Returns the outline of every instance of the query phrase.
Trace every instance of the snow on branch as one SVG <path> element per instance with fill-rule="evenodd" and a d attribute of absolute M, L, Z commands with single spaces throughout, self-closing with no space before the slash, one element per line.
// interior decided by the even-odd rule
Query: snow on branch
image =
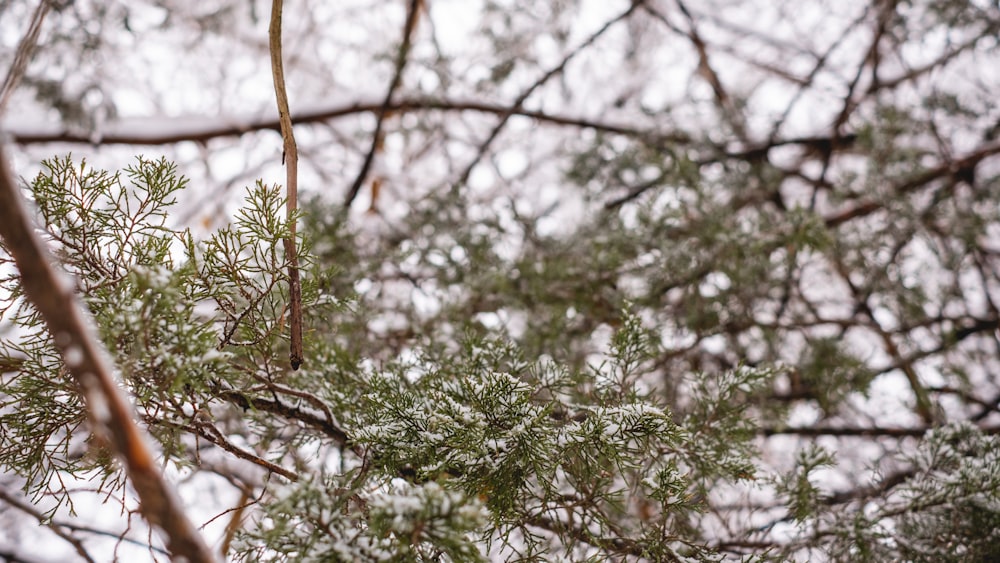
<path fill-rule="evenodd" d="M 145 436 L 135 423 L 135 413 L 113 376 L 114 370 L 107 353 L 94 334 L 93 325 L 74 291 L 74 284 L 67 274 L 54 267 L 56 261 L 40 239 L 21 199 L 20 193 L 3 153 L 0 148 L 0 237 L 17 266 L 25 293 L 43 318 L 56 346 L 62 355 L 68 370 L 77 382 L 96 432 L 104 437 L 123 462 L 132 485 L 140 500 L 142 514 L 153 527 L 159 529 L 174 561 L 183 558 L 193 563 L 214 561 L 212 554 L 183 511 L 179 499 L 158 470 Z"/>

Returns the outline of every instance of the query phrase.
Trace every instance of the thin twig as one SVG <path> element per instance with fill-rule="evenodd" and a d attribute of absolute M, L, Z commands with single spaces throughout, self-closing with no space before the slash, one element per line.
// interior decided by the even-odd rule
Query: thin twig
<path fill-rule="evenodd" d="M 286 217 L 289 224 L 289 233 L 284 242 L 285 250 L 288 261 L 290 349 L 289 358 L 292 369 L 297 370 L 303 362 L 301 285 L 296 245 L 297 181 L 297 147 L 294 137 L 283 71 L 281 48 L 281 24 L 283 0 L 273 0 L 269 31 L 269 39 L 272 73 L 278 109 L 280 128 L 284 144 L 284 159 L 286 167 Z"/>
<path fill-rule="evenodd" d="M 203 423 L 187 424 L 162 420 L 154 418 L 150 418 L 146 421 L 151 425 L 155 424 L 181 430 L 201 437 L 225 451 L 231 453 L 236 457 L 252 463 L 292 481 L 298 481 L 300 477 L 296 472 L 286 469 L 275 463 L 266 460 L 234 445 L 211 423 Z"/>
<path fill-rule="evenodd" d="M 244 488 L 241 493 L 241 497 L 235 508 L 231 509 L 231 517 L 226 527 L 222 543 L 220 547 L 220 555 L 224 558 L 226 558 L 233 540 L 243 523 L 243 515 L 246 508 L 258 502 L 257 500 L 251 500 L 251 490 L 248 488 Z"/>
<path fill-rule="evenodd" d="M 63 356 L 67 369 L 77 382 L 96 433 L 105 437 L 122 462 L 139 500 L 142 516 L 163 536 L 167 549 L 175 560 L 183 558 L 191 562 L 212 562 L 214 557 L 185 514 L 179 499 L 160 473 L 144 434 L 135 423 L 135 413 L 119 386 L 108 354 L 93 332 L 94 325 L 74 291 L 75 284 L 66 274 L 55 269 L 56 260 L 44 245 L 25 207 L 0 146 L 0 237 L 20 272 L 21 285 L 26 295 L 45 322 L 54 344 Z"/>

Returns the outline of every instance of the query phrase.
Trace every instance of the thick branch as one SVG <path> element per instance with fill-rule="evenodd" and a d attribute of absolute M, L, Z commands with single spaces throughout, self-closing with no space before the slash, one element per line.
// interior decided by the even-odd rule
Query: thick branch
<path fill-rule="evenodd" d="M 93 332 L 93 325 L 74 292 L 74 285 L 63 272 L 57 271 L 52 265 L 57 263 L 35 231 L 35 226 L 29 217 L 4 155 L 0 148 L 0 236 L 18 268 L 24 292 L 43 318 L 56 346 L 62 354 L 67 368 L 77 382 L 96 432 L 106 438 L 125 466 L 126 472 L 139 499 L 141 512 L 153 527 L 159 529 L 174 560 L 184 558 L 191 562 L 209 562 L 215 559 L 184 513 L 180 501 L 159 472 L 145 437 L 134 421 L 134 411 L 117 385 L 107 353 Z"/>

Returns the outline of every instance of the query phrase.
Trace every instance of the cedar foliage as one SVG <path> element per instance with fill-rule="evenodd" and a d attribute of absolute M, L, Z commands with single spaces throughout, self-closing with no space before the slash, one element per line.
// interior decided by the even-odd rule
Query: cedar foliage
<path fill-rule="evenodd" d="M 300 214 L 307 361 L 299 372 L 288 369 L 281 189 L 247 179 L 280 162 L 280 149 L 265 119 L 180 130 L 209 155 L 246 153 L 246 199 L 229 225 L 200 234 L 174 227 L 171 200 L 185 198 L 210 216 L 222 189 L 185 190 L 178 170 L 195 171 L 201 163 L 173 146 L 177 137 L 98 126 L 114 116 L 114 96 L 83 96 L 31 66 L 24 80 L 29 101 L 60 113 L 64 132 L 13 132 L 27 156 L 53 153 L 47 142 L 150 144 L 179 162 L 140 159 L 116 174 L 58 156 L 28 183 L 51 243 L 76 281 L 171 474 L 190 492 L 212 483 L 243 497 L 198 496 L 213 515 L 246 504 L 227 554 L 241 560 L 706 560 L 961 561 L 997 559 L 1000 276 L 1000 198 L 996 66 L 1000 8 L 987 2 L 921 0 L 856 2 L 483 2 L 472 34 L 456 49 L 441 31 L 448 2 L 425 2 L 420 22 L 409 22 L 396 3 L 315 3 L 308 17 L 286 17 L 300 48 L 287 67 L 303 165 L 303 193 L 317 196 Z M 15 271 L 1 265 L 4 327 L 0 347 L 0 464 L 6 473 L 0 495 L 13 511 L 19 486 L 39 510 L 31 517 L 77 539 L 100 535 L 64 526 L 82 492 L 74 476 L 111 498 L 128 497 L 121 475 L 101 444 L 91 441 L 78 400 L 31 308 L 22 303 Z M 232 61 L 259 58 L 257 3 L 222 1 L 212 15 L 156 3 L 166 19 L 141 21 L 116 4 L 90 15 L 106 26 L 78 25 L 70 9 L 53 11 L 60 25 L 38 60 L 61 64 L 73 44 L 75 69 L 95 91 L 140 81 L 125 65 L 102 65 L 98 52 L 127 62 L 132 39 L 184 41 L 200 64 L 170 61 L 207 96 L 226 91 L 225 105 L 256 112 L 253 90 L 227 82 Z M 175 91 L 147 84 L 144 92 L 166 107 Z M 296 97 L 321 108 L 297 115 Z M 391 19 L 404 34 L 383 32 Z"/>

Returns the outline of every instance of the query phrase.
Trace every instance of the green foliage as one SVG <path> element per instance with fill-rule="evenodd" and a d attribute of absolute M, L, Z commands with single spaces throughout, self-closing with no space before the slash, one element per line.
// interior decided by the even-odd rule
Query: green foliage
<path fill-rule="evenodd" d="M 678 353 L 663 336 L 664 325 L 711 338 L 750 320 L 767 291 L 756 286 L 782 280 L 782 268 L 805 254 L 838 251 L 817 215 L 797 209 L 790 224 L 771 224 L 766 213 L 736 221 L 710 201 L 703 201 L 703 230 L 684 248 L 652 239 L 677 212 L 667 207 L 632 216 L 606 214 L 572 233 L 593 245 L 534 234 L 517 255 L 502 257 L 490 236 L 500 226 L 443 220 L 410 239 L 365 247 L 341 219 L 316 203 L 301 219 L 314 240 L 302 241 L 308 363 L 294 372 L 286 360 L 287 268 L 283 241 L 291 232 L 279 188 L 255 183 L 232 224 L 200 239 L 167 223 L 174 196 L 186 183 L 168 162 L 140 159 L 120 175 L 92 169 L 67 157 L 44 162 L 46 169 L 28 186 L 46 224 L 45 236 L 70 272 L 138 408 L 139 417 L 161 446 L 165 462 L 192 471 L 205 471 L 205 444 L 272 477 L 259 482 L 253 512 L 236 537 L 234 558 L 249 561 L 470 561 L 493 559 L 542 560 L 717 560 L 720 556 L 707 533 L 717 500 L 760 486 L 774 487 L 787 520 L 812 541 L 795 540 L 772 553 L 776 558 L 819 552 L 838 560 L 958 560 L 995 557 L 999 485 L 997 440 L 969 425 L 947 425 L 924 436 L 915 454 L 899 459 L 909 470 L 886 487 L 866 494 L 879 500 L 868 510 L 840 511 L 821 475 L 840 469 L 833 452 L 813 444 L 797 451 L 792 470 L 776 474 L 760 464 L 758 419 L 788 414 L 766 402 L 777 381 L 786 379 L 830 417 L 868 389 L 876 374 L 839 339 L 809 338 L 792 367 L 744 362 L 682 371 L 669 363 Z M 105 448 L 91 439 L 79 398 L 39 320 L 12 274 L 4 279 L 3 319 L 17 329 L 0 341 L 0 465 L 20 478 L 33 498 L 52 497 L 51 514 L 74 501 L 67 479 L 92 479 L 94 491 L 123 495 L 124 478 Z M 419 265 L 416 274 L 434 282 L 448 298 L 422 312 L 404 298 L 390 309 L 365 293 L 402 291 L 378 281 L 386 260 Z M 676 288 L 686 300 L 669 321 L 653 305 Z M 780 341 L 780 326 L 759 332 L 767 346 Z M 656 272 L 652 256 L 669 257 L 677 268 Z M 520 315 L 529 320 L 519 330 L 495 321 Z M 757 232 L 748 250 L 735 242 Z M 695 273 L 699 284 L 678 281 Z"/>
<path fill-rule="evenodd" d="M 198 344 L 187 339 L 198 330 L 169 322 L 175 303 L 152 287 L 157 271 L 170 265 L 170 246 L 177 235 L 165 228 L 166 210 L 173 201 L 173 194 L 185 185 L 170 162 L 139 159 L 136 165 L 125 169 L 126 186 L 121 175 L 74 164 L 68 156 L 44 162 L 45 170 L 36 177 L 30 187 L 35 202 L 48 227 L 47 233 L 66 269 L 75 274 L 79 289 L 96 315 L 97 329 L 118 357 L 121 368 L 142 368 L 149 386 L 172 386 L 170 379 L 179 364 L 164 353 L 174 343 L 181 342 L 189 355 Z M 91 441 L 77 391 L 61 366 L 62 362 L 35 312 L 26 304 L 16 275 L 4 279 L 0 288 L 0 316 L 21 330 L 17 338 L 0 340 L 0 364 L 17 366 L 5 374 L 0 387 L 5 408 L 0 416 L 0 466 L 24 477 L 26 489 L 36 496 L 47 494 L 58 500 L 52 511 L 63 501 L 70 501 L 64 485 L 55 478 L 63 471 L 80 478 L 97 469 L 100 487 L 120 488 L 124 482 L 111 468 L 108 455 L 98 445 L 86 446 Z M 162 324 L 151 312 L 169 313 Z M 136 342 L 145 349 L 141 355 L 134 354 Z"/>
<path fill-rule="evenodd" d="M 233 495 L 247 502 L 231 556 L 244 560 L 379 560 L 670 561 L 696 559 L 859 561 L 996 560 L 996 437 L 999 432 L 1000 185 L 997 65 L 1000 3 L 951 0 L 888 2 L 605 2 L 501 0 L 422 4 L 405 53 L 399 52 L 406 7 L 397 2 L 316 2 L 307 13 L 286 10 L 284 36 L 297 38 L 286 68 L 297 97 L 303 198 L 315 196 L 298 218 L 305 306 L 305 365 L 293 371 L 287 359 L 287 221 L 280 188 L 253 182 L 229 225 L 206 233 L 179 230 L 172 219 L 195 212 L 206 226 L 231 206 L 231 183 L 284 163 L 257 113 L 271 94 L 245 77 L 267 75 L 260 40 L 264 3 L 220 0 L 204 11 L 182 2 L 0 2 L 0 34 L 14 41 L 49 11 L 23 75 L 10 48 L 0 54 L 16 90 L 10 100 L 13 161 L 35 161 L 50 141 L 81 143 L 108 160 L 118 156 L 105 142 L 140 138 L 194 164 L 201 193 L 178 195 L 186 182 L 168 162 L 143 159 L 117 174 L 58 157 L 29 183 L 48 241 L 72 275 L 144 424 L 158 441 L 165 469 L 202 510 L 215 510 L 209 534 L 234 515 Z M 92 439 L 75 390 L 20 287 L 16 271 L 0 252 L 0 468 L 56 523 L 85 495 L 128 498 L 110 451 Z M 135 120 L 113 120 L 122 99 L 153 112 L 198 113 L 223 106 L 237 121 L 135 131 Z M 358 197 L 347 209 L 322 202 L 340 198 L 365 158 Z M 134 519 L 123 519 L 124 541 L 147 542 Z M 32 125 L 39 110 L 62 125 L 47 132 Z M 388 106 L 366 103 L 373 91 L 387 95 Z M 63 528 L 89 544 L 92 532 Z"/>
<path fill-rule="evenodd" d="M 806 449 L 799 450 L 796 454 L 795 469 L 776 484 L 778 492 L 787 496 L 791 516 L 799 522 L 807 519 L 816 513 L 821 503 L 823 494 L 815 482 L 814 471 L 834 465 L 835 461 L 830 452 L 814 444 Z"/>
<path fill-rule="evenodd" d="M 368 492 L 359 492 L 339 477 L 330 476 L 292 486 L 276 485 L 271 492 L 273 498 L 262 508 L 267 516 L 241 534 L 240 561 L 389 561 L 400 562 L 433 561 L 482 561 L 474 532 L 483 525 L 486 514 L 479 502 L 433 482 L 415 485 L 399 480 L 383 484 Z"/>
<path fill-rule="evenodd" d="M 377 366 L 364 358 L 380 341 L 358 337 L 360 316 L 370 313 L 364 301 L 345 294 L 348 270 L 331 269 L 304 255 L 309 364 L 297 373 L 289 370 L 285 359 L 286 267 L 282 244 L 290 231 L 278 189 L 256 183 L 233 223 L 202 239 L 168 226 L 168 209 L 185 182 L 168 162 L 140 159 L 122 175 L 92 169 L 67 158 L 49 160 L 30 188 L 47 226 L 47 236 L 72 272 L 146 424 L 169 462 L 198 470 L 202 439 L 259 467 L 283 467 L 285 481 L 265 487 L 253 525 L 240 532 L 241 557 L 249 560 L 312 561 L 321 560 L 470 561 L 489 555 L 518 553 L 526 560 L 544 559 L 556 548 L 582 557 L 631 556 L 667 560 L 681 556 L 712 557 L 688 519 L 700 510 L 709 481 L 743 479 L 753 474 L 748 421 L 734 406 L 766 372 L 742 368 L 713 383 L 701 377 L 696 405 L 679 425 L 643 377 L 659 350 L 654 334 L 628 305 L 606 317 L 616 325 L 601 355 L 569 366 L 479 324 L 465 322 L 459 339 L 432 339 Z M 6 279 L 5 318 L 20 328 L 17 336 L 2 340 L 3 365 L 18 366 L 0 381 L 5 404 L 0 464 L 23 477 L 27 490 L 72 501 L 57 476 L 100 474 L 99 491 L 122 485 L 120 471 L 97 445 L 86 446 L 88 433 L 78 399 L 37 317 L 22 299 L 15 276 Z M 318 248 L 344 247 L 350 234 L 332 227 Z M 331 474 L 315 455 L 335 461 L 342 470 Z M 545 269 L 525 267 L 545 278 Z M 568 295 L 563 308 L 579 299 Z"/>
<path fill-rule="evenodd" d="M 815 397 L 821 408 L 829 410 L 834 408 L 852 393 L 865 392 L 874 376 L 863 361 L 853 356 L 844 346 L 842 342 L 832 338 L 813 340 L 807 350 L 808 356 L 800 361 L 797 375 L 803 390 Z"/>
<path fill-rule="evenodd" d="M 834 467 L 835 462 L 830 453 L 817 447 L 798 452 L 795 472 L 778 483 L 778 489 L 789 497 L 790 513 L 801 526 L 812 531 L 819 540 L 813 547 L 837 561 L 989 561 L 997 558 L 998 524 L 1000 520 L 1000 441 L 967 423 L 955 423 L 935 429 L 923 437 L 915 450 L 898 458 L 910 468 L 897 476 L 884 476 L 885 481 L 900 480 L 899 486 L 883 488 L 884 502 L 873 504 L 866 510 L 840 511 L 827 502 L 830 496 L 816 485 L 815 470 Z"/>
<path fill-rule="evenodd" d="M 908 460 L 914 465 L 916 472 L 897 493 L 900 505 L 893 511 L 899 515 L 897 522 L 899 529 L 897 547 L 900 558 L 913 561 L 990 561 L 1000 557 L 1000 450 L 996 436 L 987 436 L 970 424 L 953 424 L 932 431 Z"/>

